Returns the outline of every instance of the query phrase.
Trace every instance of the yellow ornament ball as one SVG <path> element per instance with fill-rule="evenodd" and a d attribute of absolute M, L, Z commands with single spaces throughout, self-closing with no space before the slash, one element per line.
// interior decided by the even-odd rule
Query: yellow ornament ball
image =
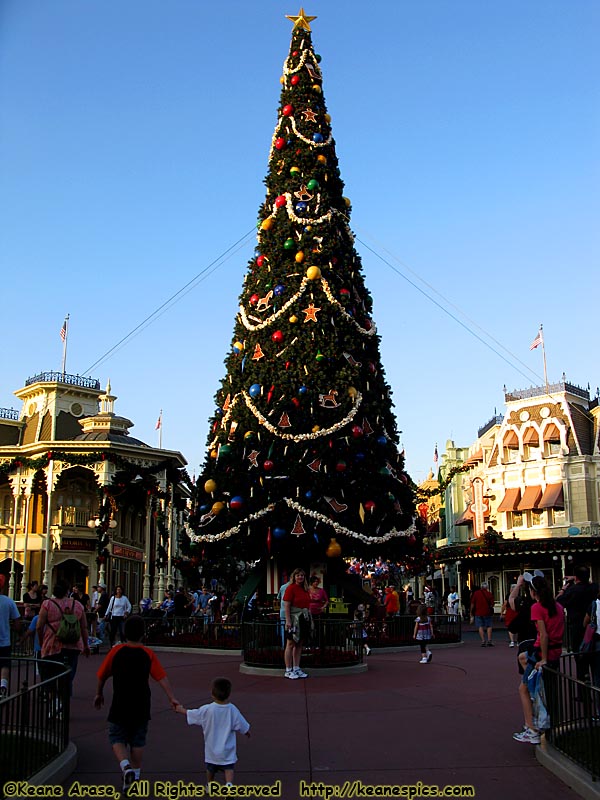
<path fill-rule="evenodd" d="M 312 431 L 313 433 L 317 433 L 320 429 L 320 427 L 319 425 L 315 425 L 314 427 L 313 425 Z"/>
<path fill-rule="evenodd" d="M 289 319 L 290 324 L 294 324 L 298 322 L 298 319 L 296 315 L 292 315 Z"/>
<path fill-rule="evenodd" d="M 348 197 L 344 197 L 343 199 L 346 206 L 349 207 L 351 206 L 351 201 Z"/>
<path fill-rule="evenodd" d="M 352 386 L 348 387 L 348 394 L 350 398 L 355 399 L 358 393 L 356 388 Z"/>
<path fill-rule="evenodd" d="M 331 117 L 329 113 L 326 113 L 324 116 L 325 119 L 328 124 L 331 122 Z"/>
<path fill-rule="evenodd" d="M 327 162 L 327 157 L 321 154 L 317 156 L 317 162 L 321 164 L 326 164 Z"/>
<path fill-rule="evenodd" d="M 283 84 L 285 83 L 285 77 L 282 75 L 280 78 L 280 83 Z"/>
<path fill-rule="evenodd" d="M 223 502 L 219 501 L 214 503 L 211 510 L 215 515 L 218 514 L 224 509 L 225 505 Z"/>
<path fill-rule="evenodd" d="M 205 482 L 204 487 L 205 491 L 208 493 L 212 493 L 217 489 L 217 485 L 216 481 L 210 479 Z"/>
<path fill-rule="evenodd" d="M 321 93 L 321 88 L 318 84 L 314 84 L 312 87 L 313 91 L 318 92 L 316 93 Z"/>
<path fill-rule="evenodd" d="M 218 452 L 216 449 L 211 451 L 210 456 L 211 458 L 216 459 L 218 456 Z"/>
<path fill-rule="evenodd" d="M 274 220 L 270 217 L 262 221 L 261 226 L 260 226 L 262 230 L 269 230 L 273 227 L 274 223 Z"/>
<path fill-rule="evenodd" d="M 302 263 L 304 260 L 305 256 L 303 251 L 298 251 L 295 256 L 295 261 L 298 263 Z"/>
<path fill-rule="evenodd" d="M 309 280 L 317 280 L 321 278 L 321 271 L 319 267 L 315 266 L 310 266 L 307 270 L 306 275 Z"/>

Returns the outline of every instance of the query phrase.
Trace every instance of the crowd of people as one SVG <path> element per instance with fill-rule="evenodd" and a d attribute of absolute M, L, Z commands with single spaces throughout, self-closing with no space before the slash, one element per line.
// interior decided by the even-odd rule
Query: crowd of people
<path fill-rule="evenodd" d="M 138 605 L 139 616 L 119 585 L 110 596 L 102 583 L 94 587 L 90 597 L 79 585 L 71 587 L 58 580 L 50 598 L 34 580 L 27 588 L 22 615 L 13 600 L 0 592 L 0 700 L 9 693 L 11 627 L 25 626 L 22 637 L 32 637 L 42 681 L 54 677 L 65 665 L 69 670 L 69 689 L 72 693 L 79 657 L 89 655 L 93 630 L 106 625 L 111 647 L 98 673 L 97 709 L 102 707 L 104 683 L 112 677 L 116 683 L 109 719 L 109 739 L 122 770 L 124 792 L 139 778 L 149 710 L 148 676 L 156 679 L 166 693 L 175 711 L 185 715 L 189 725 L 200 725 L 205 732 L 207 780 L 212 781 L 220 769 L 231 783 L 235 758 L 235 732 L 248 733 L 249 725 L 228 699 L 232 687 L 222 682 L 213 684 L 213 703 L 200 709 L 185 709 L 178 703 L 157 657 L 142 642 L 147 613 L 170 617 L 198 616 L 212 621 L 235 617 L 239 610 L 218 584 L 190 590 L 168 587 L 161 602 L 143 597 Z M 513 585 L 500 613 L 506 629 L 508 646 L 517 650 L 517 668 L 520 674 L 519 694 L 524 726 L 512 736 L 518 743 L 539 744 L 542 731 L 531 700 L 531 681 L 544 666 L 557 671 L 565 648 L 574 653 L 578 680 L 600 687 L 599 589 L 586 566 L 578 566 L 555 596 L 541 569 L 521 574 Z M 452 585 L 444 598 L 437 598 L 434 588 L 427 583 L 422 598 L 411 597 L 410 586 L 399 589 L 392 585 L 374 587 L 371 604 L 358 604 L 354 613 L 356 636 L 367 640 L 367 620 L 375 618 L 387 619 L 405 613 L 414 616 L 413 638 L 420 648 L 420 664 L 431 664 L 435 639 L 434 615 L 441 605 L 450 617 L 460 615 L 458 590 Z M 309 677 L 301 667 L 302 650 L 330 603 L 320 575 L 308 575 L 304 569 L 296 568 L 279 590 L 285 678 L 295 680 Z M 467 612 L 479 632 L 481 647 L 493 647 L 494 598 L 485 582 L 469 591 Z M 60 697 L 48 697 L 48 714 L 61 714 Z M 130 725 L 124 722 L 125 707 L 136 710 Z M 134 698 L 135 703 L 124 703 L 123 697 Z"/>

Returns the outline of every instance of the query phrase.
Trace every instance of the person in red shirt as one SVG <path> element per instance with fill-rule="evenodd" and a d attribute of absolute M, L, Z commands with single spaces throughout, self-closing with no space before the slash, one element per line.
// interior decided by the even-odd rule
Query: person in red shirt
<path fill-rule="evenodd" d="M 306 673 L 299 668 L 303 641 L 309 634 L 311 626 L 311 618 L 309 610 L 310 604 L 310 596 L 305 571 L 298 568 L 291 573 L 290 582 L 283 596 L 283 602 L 285 613 L 285 629 L 286 645 L 284 653 L 285 669 L 285 677 L 289 679 L 296 679 L 309 677 Z"/>
<path fill-rule="evenodd" d="M 519 662 L 525 671 L 519 689 L 519 693 L 524 714 L 525 726 L 522 731 L 512 734 L 515 740 L 523 743 L 540 744 L 540 732 L 533 727 L 533 711 L 528 682 L 529 677 L 534 669 L 540 669 L 545 665 L 555 670 L 559 669 L 562 650 L 565 622 L 564 609 L 555 599 L 546 579 L 537 575 L 532 577 L 529 586 L 530 595 L 534 603 L 531 608 L 531 620 L 536 623 L 537 637 L 532 647 L 519 654 Z"/>
<path fill-rule="evenodd" d="M 399 595 L 393 586 L 388 586 L 385 591 L 384 604 L 386 612 L 386 616 L 390 618 L 395 616 L 399 613 L 400 605 Z"/>
<path fill-rule="evenodd" d="M 480 587 L 474 591 L 471 597 L 471 622 L 474 622 L 478 628 L 482 647 L 489 646 L 493 646 L 492 639 L 492 630 L 494 603 L 494 598 L 488 588 L 488 584 L 484 581 Z"/>

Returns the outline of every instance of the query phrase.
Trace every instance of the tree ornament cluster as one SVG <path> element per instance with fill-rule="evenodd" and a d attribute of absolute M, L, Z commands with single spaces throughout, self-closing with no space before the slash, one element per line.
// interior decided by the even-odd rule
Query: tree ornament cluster
<path fill-rule="evenodd" d="M 352 555 L 376 551 L 411 566 L 422 559 L 421 532 L 415 518 L 414 493 L 404 471 L 389 388 L 381 361 L 371 299 L 349 225 L 350 203 L 345 194 L 323 92 L 320 59 L 313 50 L 309 18 L 301 11 L 294 21 L 290 50 L 283 67 L 278 117 L 271 143 L 265 200 L 258 213 L 256 254 L 248 264 L 231 345 L 225 360 L 226 374 L 215 397 L 216 409 L 210 423 L 207 454 L 188 531 L 191 541 L 207 545 L 212 556 L 225 548 L 249 560 L 276 553 L 293 558 L 300 552 L 323 558 L 327 551 Z"/>

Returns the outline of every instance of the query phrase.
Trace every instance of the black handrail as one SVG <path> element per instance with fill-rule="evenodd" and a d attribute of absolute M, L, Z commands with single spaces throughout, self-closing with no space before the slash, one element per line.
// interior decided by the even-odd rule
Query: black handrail
<path fill-rule="evenodd" d="M 38 661 L 28 658 L 12 658 L 10 664 L 10 687 L 8 696 L 0 700 L 0 774 L 4 782 L 11 781 L 28 780 L 63 753 L 69 745 L 69 723 L 70 701 L 69 688 L 70 668 L 56 661 L 57 675 L 42 682 L 37 675 Z"/>
<path fill-rule="evenodd" d="M 594 782 L 600 777 L 600 687 L 588 681 L 590 677 L 589 671 L 595 666 L 593 659 L 600 658 L 600 651 L 582 663 L 582 656 L 571 653 L 561 656 L 559 670 L 544 667 L 544 684 L 551 728 L 546 732 L 547 741 L 567 758 L 589 773 Z M 578 667 L 581 674 L 586 676 L 585 682 L 576 678 Z"/>

